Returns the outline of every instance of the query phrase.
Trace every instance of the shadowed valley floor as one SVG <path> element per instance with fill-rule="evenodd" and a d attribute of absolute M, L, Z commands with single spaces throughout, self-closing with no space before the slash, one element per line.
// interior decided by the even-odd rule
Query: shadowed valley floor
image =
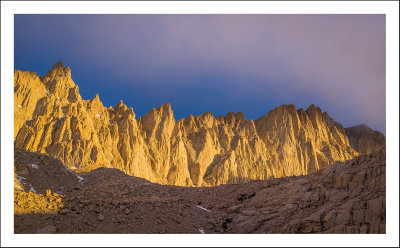
<path fill-rule="evenodd" d="M 16 173 L 15 204 L 15 233 L 207 233 L 382 233 L 386 233 L 385 169 L 386 163 L 385 148 L 372 154 L 363 155 L 342 163 L 337 163 L 310 175 L 211 187 L 183 187 L 155 184 L 140 178 L 129 176 L 116 169 L 100 168 L 90 172 L 76 174 L 66 168 L 61 162 L 43 154 L 21 151 L 16 151 Z M 34 188 L 38 193 L 25 193 L 21 190 L 29 191 L 30 186 Z M 39 174 L 43 176 L 41 180 L 36 180 Z M 23 167 L 29 161 L 30 166 Z"/>

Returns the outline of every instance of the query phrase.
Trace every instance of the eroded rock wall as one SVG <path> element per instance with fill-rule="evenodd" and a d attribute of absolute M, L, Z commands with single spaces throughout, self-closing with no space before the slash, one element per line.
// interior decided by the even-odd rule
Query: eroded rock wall
<path fill-rule="evenodd" d="M 137 120 L 133 109 L 127 107 L 121 100 L 115 107 L 105 108 L 97 95 L 91 100 L 82 100 L 78 87 L 71 78 L 71 69 L 58 62 L 42 79 L 34 73 L 15 71 L 15 146 L 19 149 L 44 153 L 61 160 L 70 168 L 79 171 L 88 171 L 100 167 L 117 168 L 130 175 L 141 177 L 162 184 L 185 186 L 212 186 L 222 184 L 244 182 L 257 179 L 264 179 L 308 174 L 337 161 L 345 161 L 360 154 L 352 148 L 343 127 L 332 119 L 326 112 L 322 113 L 320 108 L 312 105 L 306 110 L 301 109 L 297 110 L 294 105 L 281 105 L 255 121 L 245 119 L 244 114 L 231 112 L 224 116 L 215 117 L 207 112 L 198 116 L 190 116 L 176 121 L 170 104 L 159 106 Z"/>

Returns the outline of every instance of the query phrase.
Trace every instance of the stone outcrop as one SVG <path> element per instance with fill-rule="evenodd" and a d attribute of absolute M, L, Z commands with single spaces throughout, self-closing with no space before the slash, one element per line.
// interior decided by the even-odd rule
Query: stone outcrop
<path fill-rule="evenodd" d="M 35 73 L 15 71 L 15 147 L 19 149 L 44 153 L 60 160 L 73 170 L 80 172 L 88 171 L 100 167 L 116 168 L 130 175 L 141 177 L 162 184 L 185 186 L 211 186 L 229 183 L 236 183 L 259 179 L 265 179 L 296 175 L 305 175 L 323 168 L 337 161 L 345 161 L 360 154 L 350 144 L 344 128 L 319 108 L 312 105 L 306 110 L 301 109 L 297 110 L 294 105 L 282 105 L 256 120 L 246 120 L 242 113 L 228 113 L 225 117 L 221 116 L 216 117 L 207 112 L 197 116 L 190 116 L 176 121 L 170 104 L 158 107 L 137 120 L 133 109 L 127 107 L 121 100 L 115 107 L 105 108 L 97 95 L 91 100 L 83 100 L 80 95 L 78 86 L 71 80 L 71 70 L 59 62 L 41 79 Z"/>
<path fill-rule="evenodd" d="M 84 182 L 84 178 L 79 176 L 74 172 L 68 168 L 59 160 L 51 157 L 45 154 L 20 150 L 14 150 L 15 157 L 14 170 L 14 189 L 27 192 L 46 194 L 49 189 L 53 192 L 61 195 L 70 190 L 81 187 Z"/>
<path fill-rule="evenodd" d="M 367 233 L 386 233 L 386 149 L 384 147 L 378 151 L 370 154 L 362 155 L 348 161 L 336 163 L 324 169 L 306 176 L 290 177 L 258 182 L 247 185 L 246 190 L 241 184 L 235 192 L 241 196 L 228 202 L 224 201 L 226 214 L 220 222 L 225 223 L 225 232 L 230 233 L 346 233 L 350 234 Z M 232 185 L 226 185 L 227 190 Z"/>
<path fill-rule="evenodd" d="M 42 194 L 38 194 L 31 192 L 27 192 L 16 190 L 14 190 L 14 214 L 20 214 L 43 213 L 56 213 L 59 209 L 63 207 L 62 198 L 63 196 L 55 193 L 51 193 L 46 195 Z"/>
<path fill-rule="evenodd" d="M 372 129 L 365 125 L 358 125 L 353 127 L 347 128 L 345 130 L 347 136 L 348 136 L 350 144 L 356 151 L 362 154 L 366 154 L 375 152 L 381 148 L 386 145 L 386 140 L 385 136 L 381 133 L 377 131 L 372 130 Z"/>

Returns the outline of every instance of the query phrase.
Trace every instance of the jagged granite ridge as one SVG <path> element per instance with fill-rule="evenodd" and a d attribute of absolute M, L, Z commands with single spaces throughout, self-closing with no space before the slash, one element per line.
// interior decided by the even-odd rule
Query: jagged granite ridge
<path fill-rule="evenodd" d="M 328 166 L 337 161 L 345 161 L 360 154 L 350 145 L 344 128 L 318 107 L 312 105 L 306 110 L 298 109 L 293 105 L 284 105 L 277 107 L 255 121 L 245 119 L 244 114 L 231 112 L 224 116 L 215 117 L 209 112 L 196 116 L 191 115 L 183 119 L 176 121 L 170 104 L 162 105 L 136 120 L 134 111 L 121 101 L 115 107 L 105 108 L 97 95 L 91 100 L 83 100 L 80 95 L 78 86 L 72 81 L 70 68 L 59 62 L 42 78 L 31 72 L 15 71 L 14 103 L 15 107 L 15 148 L 43 153 L 59 159 L 70 168 L 79 171 L 88 171 L 100 167 L 117 168 L 130 175 L 144 178 L 156 183 L 184 186 L 212 186 L 229 183 L 236 183 L 259 179 L 265 179 L 296 175 L 305 175 Z"/>

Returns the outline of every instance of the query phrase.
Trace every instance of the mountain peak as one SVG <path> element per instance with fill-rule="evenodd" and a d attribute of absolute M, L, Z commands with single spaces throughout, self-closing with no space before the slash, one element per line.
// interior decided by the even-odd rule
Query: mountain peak
<path fill-rule="evenodd" d="M 375 131 L 366 125 L 365 124 L 361 124 L 356 126 L 345 128 L 346 135 L 348 136 L 350 144 L 359 152 L 364 154 L 371 153 L 382 147 L 386 144 L 386 138 L 383 134 L 378 131 Z"/>
<path fill-rule="evenodd" d="M 127 110 L 128 108 L 123 102 L 121 99 L 119 102 L 114 108 L 115 111 L 120 112 L 122 111 L 123 112 Z"/>
<path fill-rule="evenodd" d="M 172 114 L 172 108 L 170 103 L 168 101 L 165 105 L 161 105 L 156 109 L 162 112 L 167 112 L 168 114 Z"/>
<path fill-rule="evenodd" d="M 347 128 L 350 129 L 359 130 L 362 131 L 360 130 L 365 131 L 373 131 L 370 127 L 365 124 L 361 124 L 351 127 Z"/>
<path fill-rule="evenodd" d="M 76 93 L 78 93 L 78 88 L 71 78 L 71 70 L 68 66 L 64 66 L 64 64 L 60 61 L 55 64 L 46 74 L 45 76 L 41 78 L 42 83 L 46 86 L 47 89 L 50 93 L 55 95 L 62 99 L 68 99 L 71 91 L 71 100 L 76 98 Z"/>
<path fill-rule="evenodd" d="M 56 77 L 67 77 L 71 78 L 71 69 L 67 66 L 64 65 L 62 61 L 59 61 L 47 72 L 45 76 L 49 76 L 53 78 Z"/>
<path fill-rule="evenodd" d="M 319 109 L 321 108 L 313 104 L 312 104 L 307 108 L 306 112 L 310 112 L 308 113 L 314 112 L 318 112 L 322 113 L 321 109 Z"/>

